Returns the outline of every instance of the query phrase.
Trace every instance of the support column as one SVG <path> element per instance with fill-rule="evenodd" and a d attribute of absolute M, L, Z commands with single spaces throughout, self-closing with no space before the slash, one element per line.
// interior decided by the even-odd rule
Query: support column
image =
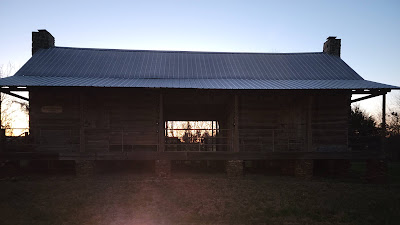
<path fill-rule="evenodd" d="M 80 177 L 86 177 L 91 176 L 95 174 L 95 162 L 92 160 L 76 160 L 75 163 L 75 171 L 77 176 Z"/>
<path fill-rule="evenodd" d="M 386 94 L 383 94 L 382 97 L 383 97 L 382 102 L 382 125 L 381 130 L 382 128 L 381 146 L 381 150 L 384 154 L 385 150 L 386 138 Z"/>
<path fill-rule="evenodd" d="M 167 178 L 170 177 L 171 173 L 171 161 L 169 160 L 156 160 L 155 163 L 155 170 L 156 176 L 163 178 Z"/>
<path fill-rule="evenodd" d="M 295 161 L 295 168 L 294 173 L 295 171 L 295 176 L 300 178 L 307 179 L 311 179 L 313 175 L 313 160 L 311 159 L 300 159 Z"/>
<path fill-rule="evenodd" d="M 371 159 L 367 160 L 367 166 L 366 164 L 367 170 L 366 178 L 368 182 L 375 183 L 386 183 L 387 179 L 387 162 L 386 160 Z"/>
<path fill-rule="evenodd" d="M 226 163 L 226 168 L 227 176 L 231 178 L 240 177 L 244 176 L 243 175 L 244 166 L 242 165 L 244 164 L 243 160 L 228 160 Z"/>

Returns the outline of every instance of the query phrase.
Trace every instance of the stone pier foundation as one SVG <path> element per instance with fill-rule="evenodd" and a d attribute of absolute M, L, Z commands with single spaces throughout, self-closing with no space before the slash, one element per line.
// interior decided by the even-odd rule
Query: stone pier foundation
<path fill-rule="evenodd" d="M 77 176 L 82 177 L 86 177 L 94 175 L 95 171 L 95 162 L 91 160 L 79 160 L 75 161 L 75 171 Z"/>
<path fill-rule="evenodd" d="M 294 174 L 295 164 L 295 160 L 281 160 L 280 162 L 280 166 L 281 174 L 287 176 L 293 176 Z"/>
<path fill-rule="evenodd" d="M 313 160 L 311 159 L 301 159 L 295 161 L 295 168 L 294 170 L 295 176 L 300 178 L 307 179 L 311 179 L 313 176 Z"/>
<path fill-rule="evenodd" d="M 342 177 L 347 177 L 349 176 L 349 172 L 351 167 L 351 163 L 350 160 L 340 159 L 341 160 L 336 160 L 335 167 L 335 171 L 337 176 Z"/>
<path fill-rule="evenodd" d="M 169 160 L 156 160 L 155 163 L 155 170 L 156 176 L 163 178 L 167 178 L 170 177 L 171 173 L 171 161 Z"/>
<path fill-rule="evenodd" d="M 366 174 L 367 172 L 366 177 L 367 181 L 373 183 L 386 183 L 387 181 L 387 161 L 385 160 L 369 159 L 371 160 L 367 160 L 366 169 L 367 169 Z"/>
<path fill-rule="evenodd" d="M 228 177 L 234 178 L 237 177 L 241 177 L 243 176 L 244 164 L 243 160 L 228 160 L 226 163 L 226 170 Z"/>

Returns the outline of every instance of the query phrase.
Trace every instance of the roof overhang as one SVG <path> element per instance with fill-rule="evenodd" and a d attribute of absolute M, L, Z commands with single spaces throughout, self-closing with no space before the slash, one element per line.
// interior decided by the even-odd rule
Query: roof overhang
<path fill-rule="evenodd" d="M 382 90 L 389 91 L 392 89 L 400 89 L 400 87 L 384 84 L 366 80 L 272 80 L 250 79 L 131 79 L 109 78 L 95 78 L 73 77 L 56 77 L 34 76 L 12 76 L 6 78 L 0 79 L 0 87 L 31 87 L 35 86 L 48 87 L 118 87 L 141 88 L 180 88 L 203 89 L 216 89 L 251 90 L 328 90 L 332 89 L 343 90 L 353 90 L 353 94 L 368 94 L 367 91 L 376 90 Z"/>

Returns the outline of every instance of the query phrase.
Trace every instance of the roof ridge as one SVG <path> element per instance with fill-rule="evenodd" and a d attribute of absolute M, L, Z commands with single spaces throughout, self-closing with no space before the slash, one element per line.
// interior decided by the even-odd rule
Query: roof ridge
<path fill-rule="evenodd" d="M 284 53 L 264 52 L 222 52 L 202 51 L 189 51 L 169 50 L 145 50 L 125 49 L 116 49 L 96 48 L 91 48 L 71 47 L 55 46 L 54 48 L 64 49 L 79 50 L 100 51 L 109 51 L 130 52 L 147 52 L 168 53 L 180 53 L 201 54 L 258 54 L 279 55 L 287 55 L 308 54 L 325 54 L 322 52 L 302 52 Z"/>

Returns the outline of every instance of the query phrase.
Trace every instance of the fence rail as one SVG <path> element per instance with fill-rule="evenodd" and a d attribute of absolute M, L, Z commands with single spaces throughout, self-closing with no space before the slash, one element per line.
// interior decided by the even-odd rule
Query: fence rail
<path fill-rule="evenodd" d="M 166 151 L 209 152 L 232 151 L 234 143 L 237 143 L 241 152 L 284 152 L 307 151 L 307 135 L 303 128 L 299 129 L 264 129 L 260 128 L 250 129 L 221 129 L 217 128 L 193 129 L 178 129 L 166 128 L 163 133 L 156 130 L 141 131 L 125 128 L 116 129 L 114 128 L 106 129 L 86 128 L 82 130 L 78 129 L 39 129 L 19 128 L 8 128 L 3 131 L 6 135 L 10 133 L 9 129 L 12 129 L 15 134 L 19 130 L 20 136 L 7 136 L 3 138 L 4 149 L 8 151 L 55 151 L 80 152 L 81 143 L 83 140 L 85 150 L 89 152 L 93 151 L 104 152 L 154 151 L 160 151 L 160 145 L 164 145 Z M 180 131 L 183 135 L 175 136 L 172 131 Z M 340 132 L 348 132 L 345 130 L 340 130 Z M 234 139 L 238 136 L 238 142 Z M 165 140 L 161 144 L 160 140 Z M 158 135 L 164 135 L 163 138 Z"/>

